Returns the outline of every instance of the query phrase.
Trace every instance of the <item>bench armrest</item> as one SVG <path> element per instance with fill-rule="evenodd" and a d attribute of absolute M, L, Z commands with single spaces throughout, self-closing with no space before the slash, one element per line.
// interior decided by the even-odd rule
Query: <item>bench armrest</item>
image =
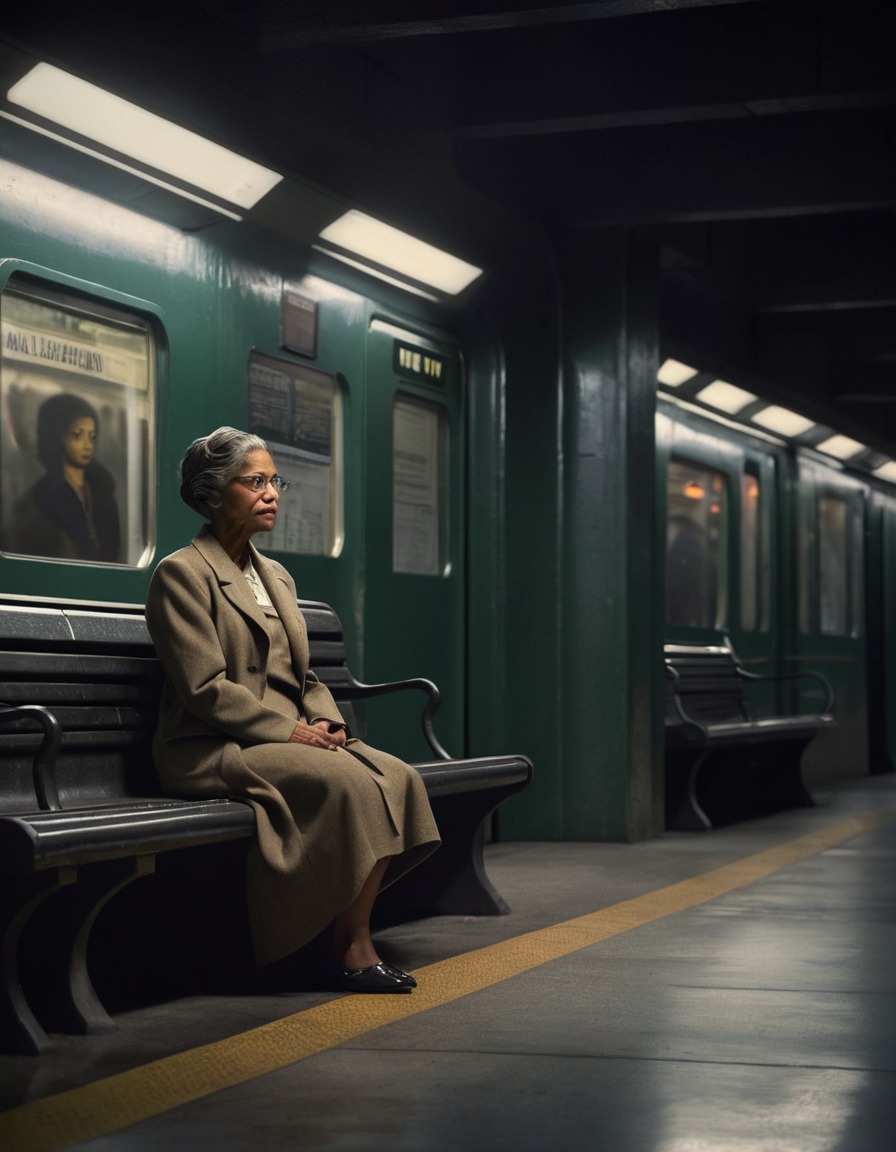
<path fill-rule="evenodd" d="M 41 742 L 32 765 L 32 777 L 35 794 L 40 809 L 47 811 L 62 811 L 55 776 L 56 762 L 62 739 L 62 728 L 56 716 L 46 708 L 40 705 L 24 705 L 18 706 L 0 705 L 0 723 L 21 719 L 35 719 L 43 730 Z"/>
<path fill-rule="evenodd" d="M 664 667 L 666 678 L 673 681 L 673 688 L 672 701 L 676 712 L 682 723 L 686 725 L 695 725 L 699 726 L 695 720 L 687 714 L 681 702 L 678 689 L 679 688 L 680 676 L 676 669 L 667 662 Z"/>
<path fill-rule="evenodd" d="M 364 684 L 352 678 L 350 683 L 340 683 L 337 687 L 330 686 L 337 698 L 341 697 L 348 700 L 364 699 L 411 689 L 422 690 L 428 697 L 421 714 L 421 725 L 423 733 L 431 749 L 440 760 L 448 761 L 453 759 L 440 743 L 434 732 L 433 725 L 433 718 L 441 703 L 440 691 L 434 683 L 424 678 L 414 678 L 401 681 L 376 684 Z"/>
<path fill-rule="evenodd" d="M 833 689 L 827 677 L 822 673 L 812 670 L 793 673 L 771 674 L 767 675 L 751 672 L 738 665 L 737 672 L 739 677 L 749 681 L 772 682 L 809 678 L 818 682 L 825 692 L 825 701 L 821 710 L 822 714 L 832 714 L 835 707 L 835 697 Z"/>

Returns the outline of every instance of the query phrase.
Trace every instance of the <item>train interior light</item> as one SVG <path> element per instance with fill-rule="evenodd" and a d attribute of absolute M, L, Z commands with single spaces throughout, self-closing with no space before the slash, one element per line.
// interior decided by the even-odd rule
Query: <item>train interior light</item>
<path fill-rule="evenodd" d="M 354 257 L 360 266 L 382 276 L 383 270 L 434 289 L 448 296 L 457 296 L 482 274 L 482 269 L 464 261 L 455 256 L 353 208 L 322 230 L 318 238 L 318 247 L 332 255 Z"/>
<path fill-rule="evenodd" d="M 678 387 L 698 374 L 698 370 L 676 359 L 668 358 L 663 362 L 658 371 L 657 376 L 659 383 L 671 388 Z"/>
<path fill-rule="evenodd" d="M 107 149 L 248 211 L 282 179 L 281 175 L 220 145 L 56 67 L 42 61 L 7 91 L 8 101 L 34 115 Z M 44 126 L 20 119 L 23 125 L 120 167 L 126 167 L 117 158 L 85 147 L 80 141 L 47 131 Z M 165 184 L 170 190 L 187 195 L 183 189 Z M 140 170 L 140 175 L 152 181 L 152 174 Z"/>
<path fill-rule="evenodd" d="M 757 400 L 756 395 L 723 380 L 717 379 L 697 393 L 696 399 L 710 406 L 727 413 L 733 415 L 739 412 L 749 404 Z"/>

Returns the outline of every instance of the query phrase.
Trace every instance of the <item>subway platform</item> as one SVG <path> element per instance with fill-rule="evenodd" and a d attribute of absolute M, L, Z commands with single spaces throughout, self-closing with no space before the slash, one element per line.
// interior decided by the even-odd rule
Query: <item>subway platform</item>
<path fill-rule="evenodd" d="M 56 1051 L 40 1057 L 0 1056 L 0 1147 L 6 1152 L 71 1149 L 89 1152 L 256 1152 L 305 1148 L 362 1152 L 537 1152 L 560 1149 L 617 1152 L 885 1152 L 896 1129 L 896 775 L 852 781 L 818 790 L 816 808 L 789 811 L 704 833 L 672 833 L 638 844 L 502 843 L 488 848 L 488 873 L 513 910 L 500 918 L 438 918 L 392 927 L 377 936 L 382 955 L 414 971 L 420 986 L 408 996 L 346 996 L 304 989 L 192 996 L 118 1013 L 116 1033 L 91 1037 L 55 1037 Z"/>

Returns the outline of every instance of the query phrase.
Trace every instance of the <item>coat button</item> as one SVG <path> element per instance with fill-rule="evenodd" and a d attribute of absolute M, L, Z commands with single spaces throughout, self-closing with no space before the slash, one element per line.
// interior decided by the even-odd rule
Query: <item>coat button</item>
<path fill-rule="evenodd" d="M 254 674 L 258 672 L 258 668 L 255 664 L 248 666 L 248 672 Z"/>

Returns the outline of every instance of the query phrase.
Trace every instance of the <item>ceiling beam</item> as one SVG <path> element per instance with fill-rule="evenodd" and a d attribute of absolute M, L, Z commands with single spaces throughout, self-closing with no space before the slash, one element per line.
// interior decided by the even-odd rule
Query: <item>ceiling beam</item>
<path fill-rule="evenodd" d="M 464 176 L 480 190 L 512 203 L 528 202 L 546 219 L 575 228 L 795 216 L 896 208 L 896 156 L 890 142 L 891 122 L 884 109 L 699 124 L 594 134 L 577 138 L 576 146 L 567 139 L 457 141 L 458 164 Z"/>
<path fill-rule="evenodd" d="M 314 44 L 358 44 L 389 40 L 464 34 L 522 28 L 540 28 L 698 8 L 764 3 L 770 0 L 592 0 L 588 2 L 530 7 L 516 3 L 458 3 L 451 0 L 405 4 L 365 4 L 352 0 L 326 0 L 296 4 L 288 0 L 260 0 L 258 50 L 266 54 L 288 52 Z"/>

